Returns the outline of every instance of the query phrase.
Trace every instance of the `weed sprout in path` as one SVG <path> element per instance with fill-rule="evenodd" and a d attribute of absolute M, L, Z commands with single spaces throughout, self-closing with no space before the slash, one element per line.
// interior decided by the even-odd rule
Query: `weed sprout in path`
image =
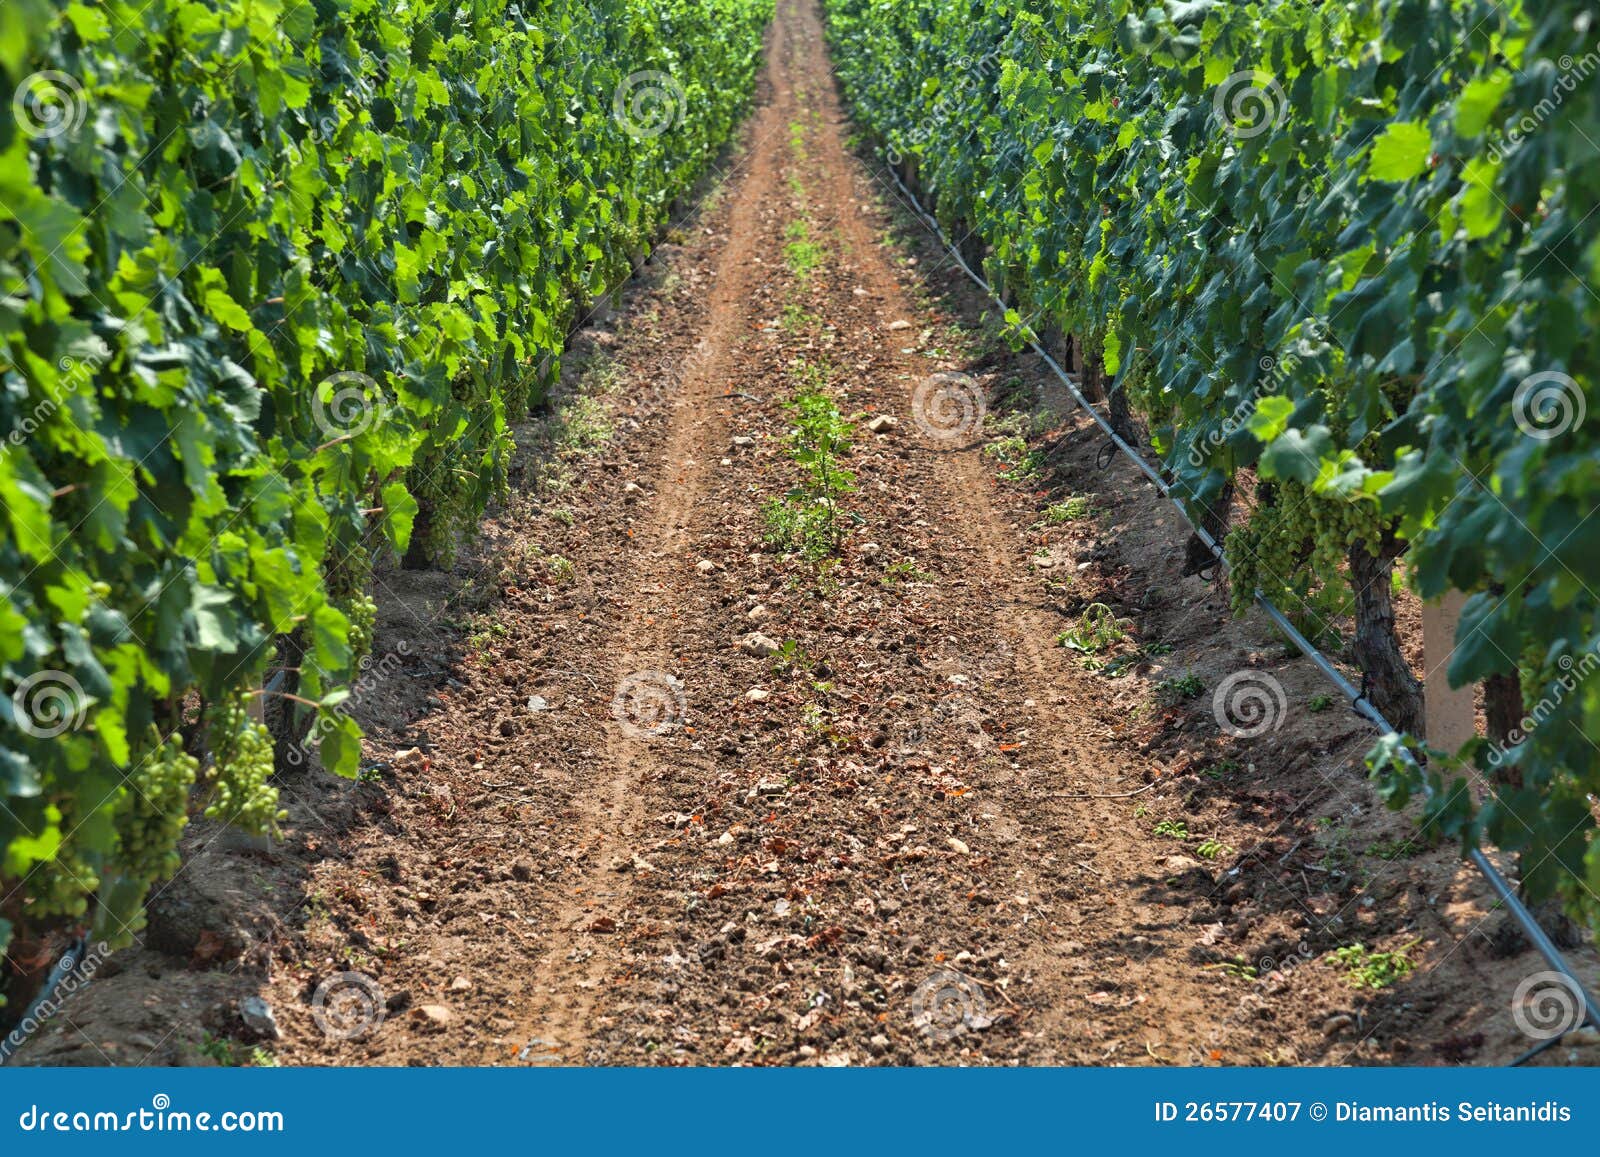
<path fill-rule="evenodd" d="M 798 554 L 813 562 L 838 552 L 843 540 L 845 517 L 839 505 L 843 496 L 855 491 L 856 476 L 841 462 L 851 451 L 854 423 L 840 412 L 827 386 L 828 367 L 802 363 L 796 368 L 802 384 L 787 405 L 796 419 L 786 443 L 791 459 L 802 468 L 802 482 L 779 499 L 769 500 L 763 510 L 766 544 L 782 552 Z"/>

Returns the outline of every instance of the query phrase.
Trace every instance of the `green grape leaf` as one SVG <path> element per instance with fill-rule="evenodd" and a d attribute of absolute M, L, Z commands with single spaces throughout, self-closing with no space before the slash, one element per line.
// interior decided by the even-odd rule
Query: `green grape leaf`
<path fill-rule="evenodd" d="M 1431 135 L 1426 125 L 1407 122 L 1398 122 L 1388 125 L 1373 144 L 1366 176 L 1371 180 L 1398 182 L 1411 180 L 1426 170 L 1432 149 Z"/>

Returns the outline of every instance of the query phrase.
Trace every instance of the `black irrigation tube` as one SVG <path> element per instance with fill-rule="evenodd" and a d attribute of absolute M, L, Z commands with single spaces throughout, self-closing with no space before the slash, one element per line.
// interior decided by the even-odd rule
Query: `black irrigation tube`
<path fill-rule="evenodd" d="M 1469 856 L 1535 948 L 1554 971 L 1564 976 L 1584 1003 L 1586 1016 L 1575 1028 L 1586 1022 L 1600 1027 L 1600 1005 L 1506 879 L 1480 848 L 1475 847 Z M 1085 398 L 1074 381 L 1030 333 L 1027 343 L 1066 386 L 1078 404 L 1103 429 L 1112 444 L 1130 459 L 1190 525 L 1196 535 L 1225 567 L 1227 558 L 1217 540 L 1191 519 L 1189 512 L 1157 470 L 1140 455 Z M 1306 657 L 1346 696 L 1355 712 L 1374 725 L 1385 739 L 1399 735 L 1392 725 L 1332 663 L 1329 659 L 1298 631 L 1270 600 L 1256 589 L 1253 599 Z M 918 217 L 929 227 L 954 261 L 1000 308 L 1005 308 L 988 282 L 968 265 L 937 221 L 891 167 L 887 168 L 887 172 Z M 1415 772 L 1421 770 L 1410 750 L 1401 745 L 1399 755 Z M 1421 777 L 1425 793 L 1430 799 L 1434 793 L 1425 776 Z"/>
<path fill-rule="evenodd" d="M 14 1025 L 0 1041 L 0 1066 L 4 1066 L 50 1015 L 39 1017 L 40 1010 L 54 1001 L 63 984 L 71 977 L 81 970 L 89 954 L 89 942 L 86 934 L 75 940 L 54 967 L 41 988 Z M 33 1029 L 24 1031 L 30 1021 L 35 1025 Z"/>

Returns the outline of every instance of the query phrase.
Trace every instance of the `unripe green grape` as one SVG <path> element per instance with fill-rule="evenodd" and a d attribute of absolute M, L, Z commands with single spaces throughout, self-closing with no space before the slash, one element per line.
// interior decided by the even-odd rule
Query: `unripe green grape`
<path fill-rule="evenodd" d="M 262 724 L 249 716 L 246 696 L 232 696 L 214 708 L 210 725 L 213 760 L 209 781 L 210 794 L 204 814 L 209 818 L 230 824 L 254 835 L 275 835 L 279 821 L 287 816 L 278 807 L 278 790 L 267 782 L 274 769 L 273 746 L 270 734 Z"/>
<path fill-rule="evenodd" d="M 179 866 L 177 842 L 187 821 L 187 801 L 198 771 L 198 761 L 184 750 L 176 734 L 161 742 L 135 767 L 118 802 L 114 823 L 117 834 L 117 851 L 114 860 L 119 875 L 151 882 L 170 878 Z"/>

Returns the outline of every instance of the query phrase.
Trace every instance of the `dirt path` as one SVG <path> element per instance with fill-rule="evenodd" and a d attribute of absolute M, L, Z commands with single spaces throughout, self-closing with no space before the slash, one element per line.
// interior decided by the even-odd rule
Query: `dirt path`
<path fill-rule="evenodd" d="M 770 38 L 760 104 L 735 165 L 704 217 L 665 255 L 654 287 L 595 339 L 577 431 L 559 447 L 574 488 L 534 485 L 491 531 L 490 558 L 511 548 L 486 644 L 424 730 L 430 740 L 421 811 L 399 825 L 422 840 L 408 854 L 376 840 L 407 877 L 369 916 L 395 950 L 362 958 L 393 1005 L 389 1027 L 332 1043 L 313 1025 L 294 1035 L 290 1058 L 532 1063 L 1195 1063 L 1402 1058 L 1437 993 L 1359 1002 L 1321 961 L 1363 927 L 1375 945 L 1414 931 L 1443 940 L 1451 927 L 1420 927 L 1443 893 L 1476 902 L 1447 858 L 1417 903 L 1374 919 L 1356 864 L 1329 854 L 1315 830 L 1329 812 L 1348 818 L 1375 812 L 1370 791 L 1349 769 L 1364 737 L 1345 723 L 1283 738 L 1290 778 L 1218 786 L 1239 764 L 1210 762 L 1190 712 L 1168 700 L 1152 634 L 1130 693 L 1053 640 L 1096 601 L 1134 611 L 1141 636 L 1162 623 L 1164 638 L 1213 648 L 1224 621 L 1220 597 L 1197 579 L 1176 580 L 1177 521 L 1154 513 L 1142 494 L 1128 519 L 1159 546 L 1134 554 L 1107 549 L 1104 523 L 1039 532 L 1039 494 L 1011 445 L 1013 483 L 997 485 L 996 422 L 961 422 L 1031 367 L 987 345 L 979 327 L 931 324 L 929 292 L 945 289 L 951 272 L 937 253 L 886 244 L 883 188 L 848 145 L 814 0 L 784 0 Z M 860 416 L 850 465 L 859 489 L 844 502 L 857 524 L 837 556 L 818 565 L 763 547 L 765 505 L 798 484 L 784 403 L 802 384 L 824 382 L 845 413 Z M 1095 447 L 1069 426 L 1054 451 L 1081 462 Z M 752 631 L 784 645 L 777 657 L 746 654 Z M 929 394 L 930 374 L 973 371 Z M 1124 475 L 1089 483 L 1137 490 Z M 895 423 L 879 434 L 866 424 L 879 414 Z"/>
<path fill-rule="evenodd" d="M 1054 391 L 1034 361 L 1003 348 L 956 269 L 893 209 L 884 184 L 851 149 L 814 0 L 780 0 L 757 110 L 721 184 L 658 252 L 621 312 L 578 338 L 551 418 L 521 430 L 513 493 L 450 574 L 380 573 L 376 677 L 354 697 L 369 739 L 363 782 L 287 781 L 292 840 L 269 854 L 196 827 L 195 856 L 153 915 L 151 944 L 94 986 L 34 1059 L 217 1059 L 258 1034 L 238 1017 L 242 993 L 268 999 L 285 1036 L 266 1045 L 286 1064 L 1436 1063 L 1507 1059 L 1527 1045 L 1509 1015 L 1511 989 L 1538 961 L 1494 946 L 1483 892 L 1450 854 L 1407 843 L 1409 821 L 1385 816 L 1359 769 L 1365 729 L 1319 701 L 1315 672 L 1290 661 L 1259 622 L 1230 620 L 1219 591 L 1181 573 L 1182 529 L 1126 468 L 1097 469 L 1098 440 L 1081 419 L 1044 410 Z M 822 386 L 856 422 L 841 549 L 817 562 L 773 549 L 764 508 L 800 484 L 787 402 L 804 386 Z M 1288 724 L 1244 743 L 1218 732 L 1211 691 L 1236 672 L 1270 673 L 1287 690 Z M 1414 965 L 1397 984 L 1364 992 L 1327 955 L 1352 945 L 1399 953 Z M 171 1004 L 202 1010 L 173 1028 Z M 759 655 L 752 632 L 783 648 Z"/>

